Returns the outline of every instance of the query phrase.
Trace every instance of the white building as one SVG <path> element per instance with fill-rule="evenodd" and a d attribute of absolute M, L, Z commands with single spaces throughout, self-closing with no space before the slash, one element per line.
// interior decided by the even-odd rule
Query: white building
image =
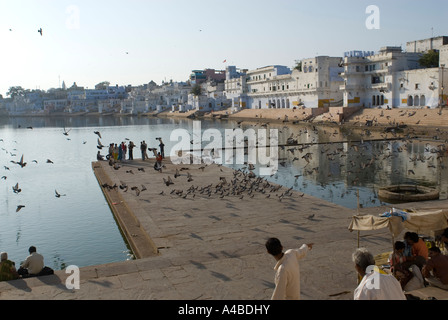
<path fill-rule="evenodd" d="M 309 108 L 317 108 L 333 106 L 343 106 L 342 94 L 339 89 L 340 85 L 343 83 L 343 79 L 338 75 L 344 70 L 340 65 L 342 57 L 337 57 L 319 56 L 314 58 L 304 59 L 301 63 L 301 70 L 295 69 L 291 72 L 288 67 L 280 66 L 270 66 L 253 70 L 247 72 L 248 77 L 247 81 L 249 102 L 247 107 L 256 109 L 269 108 L 291 108 L 299 106 L 303 106 Z"/>
<path fill-rule="evenodd" d="M 447 79 L 442 79 L 442 64 L 437 68 L 421 68 L 419 60 L 423 54 L 429 50 L 440 50 L 440 61 L 446 61 L 448 54 L 447 46 L 443 44 L 447 37 L 441 37 L 407 43 L 408 52 L 403 52 L 401 47 L 384 47 L 376 54 L 372 54 L 356 56 L 345 56 L 344 61 L 344 71 L 342 75 L 345 83 L 339 88 L 343 91 L 344 101 L 344 107 L 360 106 L 367 107 L 423 107 L 436 108 L 440 104 L 443 84 Z"/>
<path fill-rule="evenodd" d="M 420 40 L 407 42 L 406 45 L 406 52 L 411 53 L 423 53 L 427 52 L 431 50 L 435 50 L 440 51 L 440 50 L 443 46 L 448 45 L 448 37 L 446 36 L 442 36 L 438 37 L 434 37 L 427 39 Z"/>
<path fill-rule="evenodd" d="M 237 70 L 236 66 L 228 66 L 226 69 L 226 79 L 224 83 L 224 94 L 229 101 L 230 99 L 231 106 L 233 111 L 237 111 L 243 108 L 246 108 L 248 100 L 247 92 L 247 69 Z"/>
<path fill-rule="evenodd" d="M 402 52 L 401 47 L 383 47 L 377 54 L 364 56 L 346 56 L 344 59 L 344 71 L 341 75 L 344 80 L 344 84 L 339 88 L 343 91 L 344 107 L 360 106 L 367 107 L 374 107 L 386 105 L 392 107 L 401 106 L 401 99 L 400 92 L 392 85 L 404 75 L 398 73 L 407 70 L 417 69 L 419 65 L 418 61 L 422 54 L 417 53 L 408 53 Z"/>

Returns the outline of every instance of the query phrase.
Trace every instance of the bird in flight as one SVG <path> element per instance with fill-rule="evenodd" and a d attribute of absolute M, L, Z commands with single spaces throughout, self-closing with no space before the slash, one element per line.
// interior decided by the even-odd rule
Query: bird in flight
<path fill-rule="evenodd" d="M 99 131 L 95 131 L 93 132 L 99 136 L 99 138 L 102 138 L 100 132 Z"/>
<path fill-rule="evenodd" d="M 103 149 L 101 148 L 105 147 L 101 142 L 99 138 L 97 140 L 98 144 L 97 148 L 99 149 Z"/>
<path fill-rule="evenodd" d="M 17 212 L 19 212 L 22 208 L 26 207 L 23 205 L 18 205 L 16 211 Z"/>
<path fill-rule="evenodd" d="M 168 175 L 168 179 L 167 181 L 164 177 L 163 179 L 164 183 L 168 186 L 172 184 L 174 184 L 169 176 Z"/>
<path fill-rule="evenodd" d="M 22 191 L 19 187 L 18 183 L 16 183 L 16 185 L 12 187 L 12 188 L 15 194 L 16 193 L 20 193 Z"/>
<path fill-rule="evenodd" d="M 67 136 L 68 136 L 68 133 L 72 130 L 70 129 L 69 128 L 68 132 L 64 126 L 64 130 L 63 134 Z"/>
<path fill-rule="evenodd" d="M 20 160 L 19 162 L 15 161 L 11 161 L 12 163 L 19 164 L 22 168 L 26 166 L 27 163 L 25 162 L 23 162 L 23 155 L 22 155 Z"/>
<path fill-rule="evenodd" d="M 43 33 L 42 29 L 41 27 L 38 31 L 38 33 L 42 34 L 41 35 L 42 37 Z"/>
<path fill-rule="evenodd" d="M 65 194 L 61 194 L 57 192 L 59 191 L 55 190 L 55 197 L 60 198 L 58 197 L 65 196 Z"/>

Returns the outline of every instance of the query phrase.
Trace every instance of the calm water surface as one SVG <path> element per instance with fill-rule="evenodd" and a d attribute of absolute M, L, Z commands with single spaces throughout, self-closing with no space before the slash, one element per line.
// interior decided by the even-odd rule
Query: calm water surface
<path fill-rule="evenodd" d="M 159 147 L 155 137 L 164 137 L 166 155 L 176 142 L 171 142 L 169 138 L 172 131 L 179 128 L 193 129 L 193 121 L 168 119 L 108 116 L 104 117 L 32 118 L 24 117 L 0 119 L 0 176 L 6 176 L 0 182 L 0 251 L 8 252 L 10 259 L 19 264 L 28 254 L 28 246 L 33 245 L 44 255 L 46 265 L 56 269 L 61 269 L 69 265 L 87 266 L 132 259 L 132 255 L 116 223 L 91 169 L 91 162 L 96 160 L 98 136 L 93 133 L 97 130 L 101 132 L 103 144 L 126 142 L 130 138 L 137 146 L 144 139 L 150 147 Z M 296 126 L 290 128 L 278 125 L 280 145 L 292 135 L 301 143 L 309 143 L 308 148 L 300 150 L 286 147 L 279 147 L 279 167 L 276 173 L 266 179 L 348 208 L 357 208 L 358 197 L 362 207 L 377 206 L 382 203 L 377 196 L 378 187 L 401 183 L 421 184 L 439 188 L 445 197 L 447 186 L 443 181 L 447 169 L 446 157 L 437 160 L 433 147 L 422 141 L 405 142 L 401 141 L 367 142 L 355 133 L 345 133 L 337 129 L 315 128 Z M 230 129 L 238 125 L 232 121 L 204 121 L 201 126 L 203 131 L 209 128 Z M 23 168 L 10 161 L 19 161 L 22 154 L 27 165 Z M 19 183 L 20 193 L 14 193 L 12 186 Z M 313 154 L 308 163 L 302 158 L 307 153 Z M 346 143 L 333 143 L 336 135 Z M 134 152 L 134 158 L 139 159 L 138 147 Z M 234 164 L 230 166 L 237 169 L 246 167 Z M 16 212 L 17 205 L 25 205 L 20 211 Z M 64 196 L 55 198 L 55 190 Z M 67 136 L 63 134 L 65 128 L 68 132 Z M 246 125 L 243 129 L 254 128 Z M 103 148 L 102 155 L 108 152 Z M 54 163 L 47 163 L 48 158 Z"/>

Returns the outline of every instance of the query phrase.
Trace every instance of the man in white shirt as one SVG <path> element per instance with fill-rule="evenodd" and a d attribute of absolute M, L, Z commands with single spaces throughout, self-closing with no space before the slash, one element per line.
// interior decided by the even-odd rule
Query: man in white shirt
<path fill-rule="evenodd" d="M 355 264 L 355 268 L 362 279 L 354 293 L 354 300 L 406 300 L 406 297 L 398 280 L 392 275 L 384 274 L 375 264 L 374 256 L 365 248 L 359 248 L 353 253 L 352 258 Z"/>
<path fill-rule="evenodd" d="M 34 276 L 40 273 L 41 272 L 44 266 L 44 257 L 36 252 L 36 247 L 32 246 L 28 249 L 30 254 L 21 265 L 19 270 L 17 272 L 23 276 L 29 275 L 27 276 Z"/>
<path fill-rule="evenodd" d="M 283 247 L 279 239 L 275 238 L 270 238 L 266 243 L 266 248 L 269 254 L 270 254 L 275 258 L 277 262 L 274 268 L 276 272 L 275 277 L 275 288 L 271 298 L 273 300 L 300 300 L 300 277 L 299 260 L 305 257 L 309 250 L 311 250 L 313 244 L 304 244 L 298 249 L 289 249 L 283 253 Z"/>

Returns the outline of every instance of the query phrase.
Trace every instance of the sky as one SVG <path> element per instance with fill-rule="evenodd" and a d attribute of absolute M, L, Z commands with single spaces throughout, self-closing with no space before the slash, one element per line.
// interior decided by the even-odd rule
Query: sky
<path fill-rule="evenodd" d="M 442 0 L 337 0 L 317 0 L 313 1 L 291 0 L 228 0 L 224 1 L 210 0 L 93 0 L 16 0 L 12 1 L 0 0 L 0 93 L 6 98 L 6 92 L 13 86 L 21 86 L 26 89 L 37 89 L 46 90 L 60 87 L 63 81 L 69 88 L 75 81 L 78 86 L 90 88 L 105 80 L 114 85 L 142 85 L 152 80 L 159 84 L 163 81 L 187 81 L 192 70 L 207 68 L 221 70 L 230 65 L 250 70 L 270 65 L 283 65 L 292 68 L 297 60 L 323 55 L 338 57 L 350 50 L 377 51 L 384 46 L 402 46 L 405 50 L 406 42 L 444 35 L 448 35 L 446 17 L 448 10 L 448 1 Z M 365 11 L 371 5 L 375 5 L 378 11 Z M 42 27 L 42 36 L 38 31 Z"/>

